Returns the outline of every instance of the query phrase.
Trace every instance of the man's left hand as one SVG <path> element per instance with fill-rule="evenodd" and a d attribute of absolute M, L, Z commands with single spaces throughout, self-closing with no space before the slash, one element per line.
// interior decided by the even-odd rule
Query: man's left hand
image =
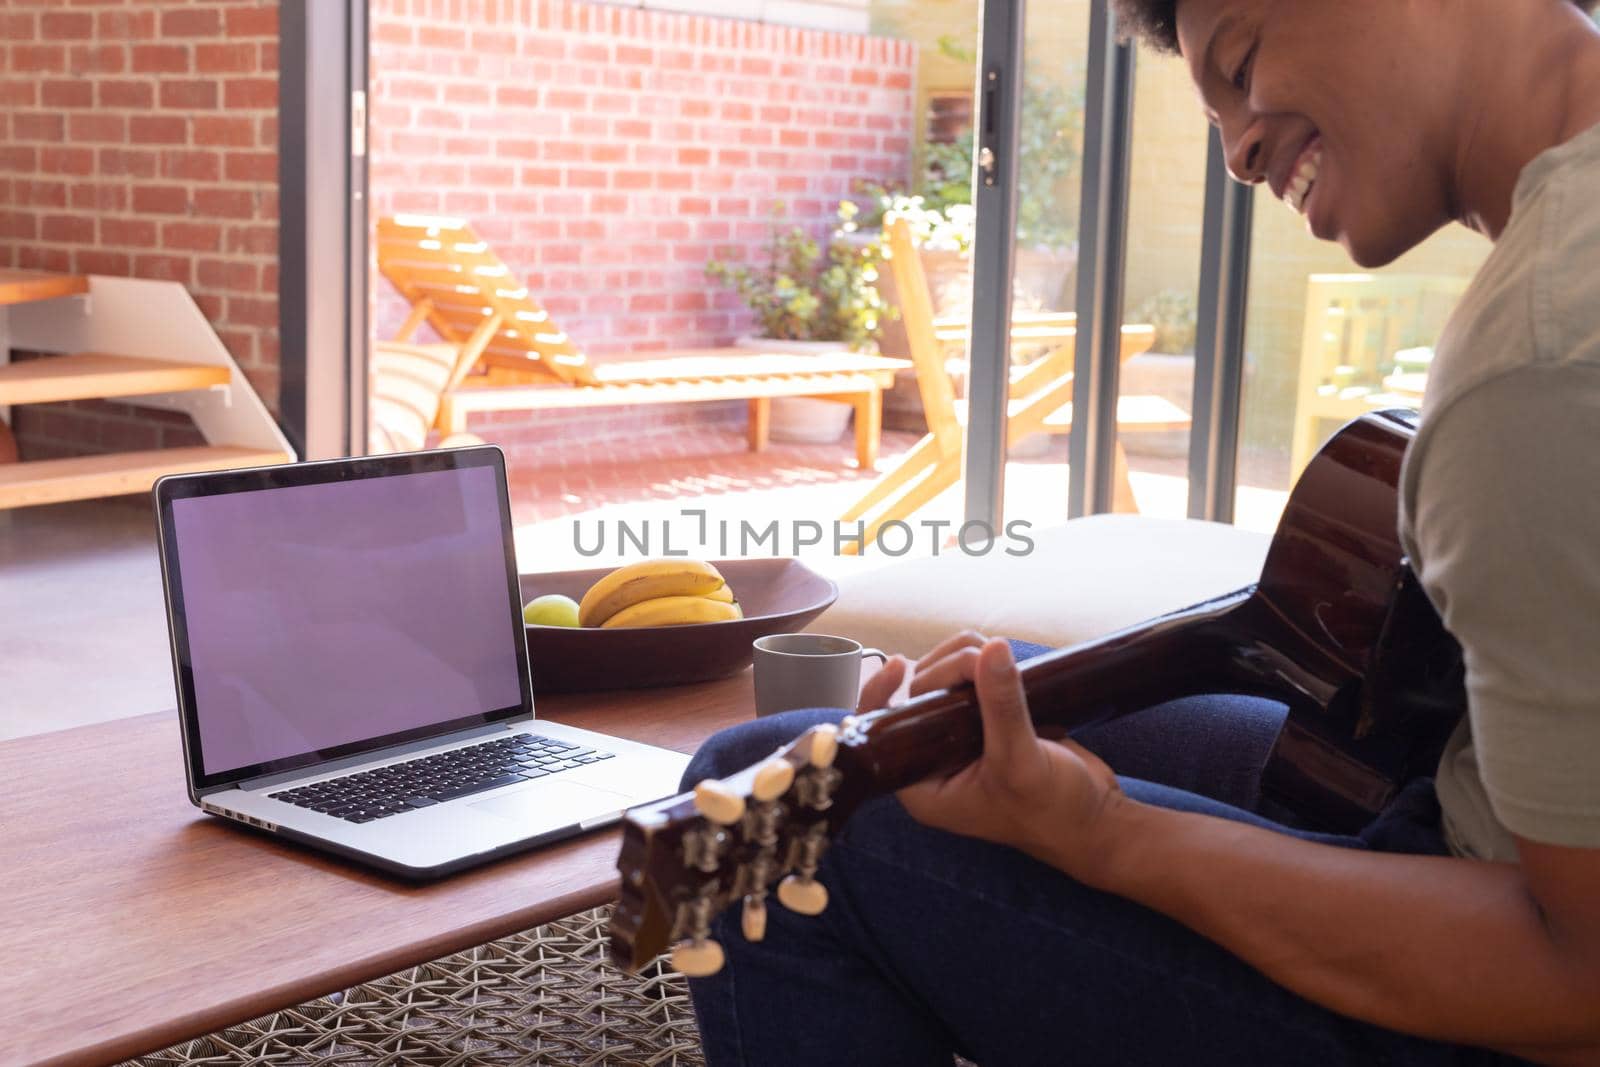
<path fill-rule="evenodd" d="M 912 696 L 969 682 L 975 686 L 982 719 L 984 750 L 979 758 L 947 778 L 924 782 L 900 791 L 899 798 L 910 813 L 926 825 L 1015 847 L 1092 885 L 1101 832 L 1113 821 L 1107 816 L 1126 802 L 1112 770 L 1096 756 L 1070 740 L 1048 741 L 1037 736 L 1028 709 L 1026 696 L 1008 642 L 967 633 L 949 638 L 915 666 L 911 684 Z M 884 706 L 903 682 L 908 663 L 896 656 L 863 687 L 861 710 Z"/>

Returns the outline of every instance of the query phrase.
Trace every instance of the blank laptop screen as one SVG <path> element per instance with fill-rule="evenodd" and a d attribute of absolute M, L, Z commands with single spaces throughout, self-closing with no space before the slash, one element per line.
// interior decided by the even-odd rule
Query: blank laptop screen
<path fill-rule="evenodd" d="M 208 776 L 517 707 L 521 704 L 520 670 L 495 467 L 471 467 L 173 499 L 172 534 L 181 585 L 203 771 Z"/>

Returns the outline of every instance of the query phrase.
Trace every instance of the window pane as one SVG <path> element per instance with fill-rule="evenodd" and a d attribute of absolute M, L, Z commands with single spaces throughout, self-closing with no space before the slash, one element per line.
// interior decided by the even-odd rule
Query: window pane
<path fill-rule="evenodd" d="M 1275 528 L 1291 485 L 1315 451 L 1339 426 L 1365 412 L 1390 407 L 1419 407 L 1434 343 L 1450 311 L 1491 247 L 1487 240 L 1459 226 L 1448 227 L 1386 268 L 1371 272 L 1357 269 L 1340 246 L 1312 239 L 1298 215 L 1288 212 L 1264 186 L 1257 191 L 1250 275 L 1235 522 L 1261 531 Z"/>
<path fill-rule="evenodd" d="M 1085 85 L 1090 6 L 1087 0 L 1069 0 L 1051 5 L 1034 4 L 1027 7 L 1025 69 L 1020 128 L 1019 181 L 1014 255 L 1011 351 L 1011 411 L 1005 481 L 1005 521 L 1022 520 L 1038 526 L 1063 522 L 1067 519 L 1071 378 L 1075 356 L 1075 317 Z"/>
<path fill-rule="evenodd" d="M 1013 303 L 1011 458 L 1006 465 L 1005 521 L 1021 519 L 1038 525 L 1067 519 L 1067 437 L 1075 329 L 1073 315 L 1089 0 L 1071 0 L 1052 7 L 1033 6 L 1028 14 L 1019 160 L 1012 169 L 1019 177 Z M 905 427 L 908 409 L 934 432 L 962 441 L 966 422 L 967 350 L 972 299 L 971 251 L 955 247 L 971 237 L 971 177 L 979 5 L 976 0 L 948 4 L 889 0 L 874 7 L 875 27 L 918 42 L 920 119 L 910 192 L 922 198 L 917 211 L 920 258 L 932 307 L 937 366 L 950 385 L 949 404 L 923 383 L 899 390 L 885 404 L 885 427 Z M 915 518 L 963 521 L 962 457 L 930 446 L 944 464 L 926 477 L 925 494 L 939 494 L 920 506 Z M 892 355 L 906 321 L 887 328 L 879 344 Z"/>
<path fill-rule="evenodd" d="M 742 376 L 786 390 L 807 361 L 854 359 L 841 349 L 862 341 L 878 294 L 860 260 L 876 237 L 871 186 L 907 183 L 921 123 L 918 58 L 933 42 L 907 41 L 929 3 L 906 4 L 904 25 L 878 24 L 864 1 L 771 4 L 759 23 L 720 0 L 694 0 L 681 12 L 589 3 L 535 4 L 539 18 L 485 23 L 473 5 L 376 0 L 371 6 L 371 196 L 378 266 L 372 289 L 376 339 L 391 342 L 421 304 L 427 320 L 409 339 L 465 346 L 498 313 L 481 357 L 457 363 L 461 348 L 402 350 L 374 364 L 376 447 L 413 449 L 460 428 L 507 450 L 517 524 L 538 529 L 541 559 L 576 563 L 575 522 L 583 520 L 585 546 L 603 521 L 615 548 L 619 522 L 674 521 L 673 549 L 710 557 L 773 552 L 772 543 L 718 539 L 718 523 L 782 526 L 782 553 L 832 554 L 834 540 L 803 544 L 809 528 L 830 526 L 914 446 L 921 432 L 886 431 L 871 471 L 875 424 L 865 404 L 860 439 L 847 426 L 855 406 L 803 396 L 747 397 L 717 383 Z M 452 241 L 451 262 L 376 240 L 378 218 L 418 215 L 459 217 L 480 238 Z M 637 380 L 610 405 L 586 403 L 581 382 L 588 376 Z M 477 408 L 457 426 L 441 394 L 456 371 Z M 706 522 L 678 518 L 681 509 L 704 509 Z M 971 33 L 976 4 L 956 21 Z M 971 96 L 971 63 L 958 83 Z"/>
<path fill-rule="evenodd" d="M 1176 518 L 1187 516 L 1189 436 L 1194 374 L 1194 348 L 1208 127 L 1197 106 L 1188 67 L 1182 59 L 1144 51 L 1138 56 L 1131 161 L 1127 261 L 1118 437 L 1129 468 L 1129 482 L 1139 513 Z"/>
<path fill-rule="evenodd" d="M 874 32 L 915 42 L 917 59 L 913 147 L 905 181 L 890 184 L 879 202 L 887 224 L 900 219 L 914 248 L 913 263 L 892 257 L 880 272 L 879 290 L 893 311 L 876 338 L 881 354 L 913 361 L 914 367 L 897 375 L 895 388 L 884 396 L 883 423 L 887 441 L 905 441 L 907 445 L 879 463 L 880 477 L 866 491 L 866 497 L 883 496 L 864 514 L 868 523 L 886 519 L 905 526 L 886 530 L 875 552 L 897 554 L 905 543 L 913 546 L 907 554 L 945 553 L 963 519 L 964 355 L 972 302 L 971 244 L 974 236 L 971 184 L 979 7 L 976 0 L 932 4 L 926 0 L 883 0 L 872 5 Z M 884 243 L 892 245 L 893 237 L 885 228 Z"/>

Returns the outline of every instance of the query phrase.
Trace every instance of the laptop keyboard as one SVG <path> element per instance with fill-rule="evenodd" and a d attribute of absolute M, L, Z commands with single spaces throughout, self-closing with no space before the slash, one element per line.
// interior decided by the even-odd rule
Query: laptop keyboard
<path fill-rule="evenodd" d="M 269 797 L 355 823 L 364 823 L 454 799 L 542 777 L 612 758 L 614 754 L 536 735 L 519 734 L 273 793 Z"/>

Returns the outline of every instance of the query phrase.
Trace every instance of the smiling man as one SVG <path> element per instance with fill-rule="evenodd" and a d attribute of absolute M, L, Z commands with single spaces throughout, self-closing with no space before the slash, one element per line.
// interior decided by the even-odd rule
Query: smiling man
<path fill-rule="evenodd" d="M 1420 427 L 1401 475 L 1401 536 L 1425 589 L 1465 651 L 1469 707 L 1432 780 L 1417 780 L 1360 836 L 1334 837 L 1301 831 L 1258 812 L 1258 775 L 1283 711 L 1264 702 L 1223 696 L 1164 705 L 1054 744 L 1035 737 L 1009 645 L 967 634 L 953 638 L 914 666 L 913 692 L 974 681 L 984 717 L 985 755 L 955 775 L 860 809 L 821 866 L 833 903 L 815 920 L 772 909 L 764 941 L 748 943 L 728 916 L 716 924 L 729 967 L 691 984 L 712 1064 L 948 1064 L 956 1051 L 984 1064 L 1600 1064 L 1600 33 L 1573 0 L 1115 0 L 1122 25 L 1155 47 L 1182 54 L 1239 181 L 1266 184 L 1322 239 L 1339 241 L 1359 265 L 1381 266 L 1453 222 L 1484 232 L 1496 245 L 1438 340 Z M 690 768 L 689 780 L 732 773 L 831 711 L 778 715 L 715 737 Z M 864 707 L 886 701 L 911 667 L 896 660 L 868 686 Z"/>

